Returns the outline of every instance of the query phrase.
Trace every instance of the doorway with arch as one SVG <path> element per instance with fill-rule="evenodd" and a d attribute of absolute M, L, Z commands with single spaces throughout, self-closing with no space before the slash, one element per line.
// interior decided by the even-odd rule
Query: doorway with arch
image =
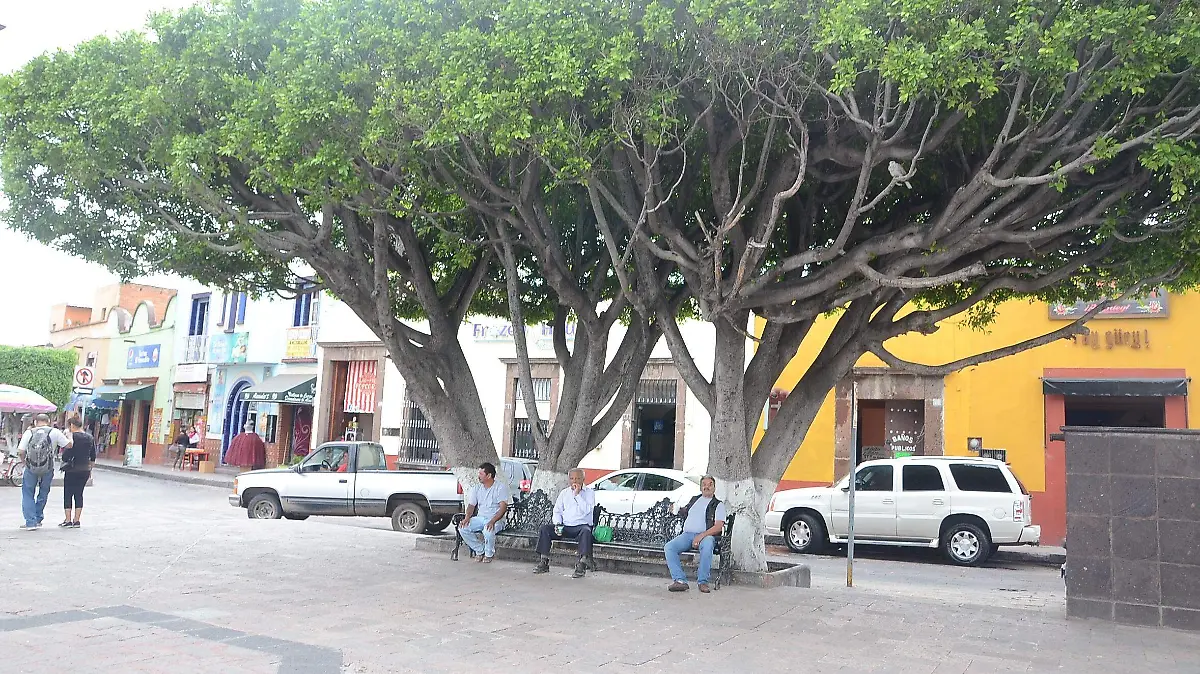
<path fill-rule="evenodd" d="M 242 432 L 247 420 L 253 420 L 253 414 L 250 410 L 250 405 L 247 401 L 241 400 L 241 396 L 244 391 L 253 385 L 253 381 L 244 377 L 231 387 L 226 403 L 223 428 L 221 454 L 221 463 L 225 463 L 225 455 L 233 438 Z"/>

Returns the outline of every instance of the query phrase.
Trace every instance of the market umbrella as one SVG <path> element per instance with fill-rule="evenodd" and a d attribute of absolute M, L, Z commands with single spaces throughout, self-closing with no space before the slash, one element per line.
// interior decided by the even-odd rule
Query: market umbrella
<path fill-rule="evenodd" d="M 4 384 L 0 384 L 0 412 L 33 413 L 57 411 L 57 407 L 42 396 L 30 390 L 16 386 Z"/>

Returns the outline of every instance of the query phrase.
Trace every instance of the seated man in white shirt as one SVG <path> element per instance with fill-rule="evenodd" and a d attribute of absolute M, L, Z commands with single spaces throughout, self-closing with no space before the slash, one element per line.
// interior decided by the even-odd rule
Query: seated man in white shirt
<path fill-rule="evenodd" d="M 568 472 L 570 486 L 562 490 L 556 500 L 553 513 L 552 522 L 542 526 L 536 549 L 541 558 L 534 570 L 535 574 L 547 573 L 549 569 L 549 556 L 552 540 L 559 538 L 575 539 L 578 543 L 578 559 L 571 577 L 580 578 L 585 575 L 588 562 L 591 558 L 593 517 L 596 502 L 594 489 L 584 487 L 585 475 L 583 469 L 575 468 Z"/>

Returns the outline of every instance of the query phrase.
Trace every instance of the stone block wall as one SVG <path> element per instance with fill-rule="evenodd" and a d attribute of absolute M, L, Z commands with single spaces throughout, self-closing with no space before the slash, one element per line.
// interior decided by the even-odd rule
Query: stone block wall
<path fill-rule="evenodd" d="M 1200 630 L 1200 432 L 1179 430 L 1070 428 L 1065 429 L 1067 481 L 1067 606 L 1069 616 L 1101 619 L 1130 624 Z"/>

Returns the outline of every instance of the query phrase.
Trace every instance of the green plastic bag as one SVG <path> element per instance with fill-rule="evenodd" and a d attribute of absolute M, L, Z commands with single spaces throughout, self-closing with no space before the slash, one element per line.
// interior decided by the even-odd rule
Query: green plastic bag
<path fill-rule="evenodd" d="M 593 538 L 595 542 L 602 543 L 608 543 L 612 541 L 613 537 L 613 531 L 612 527 L 606 526 L 598 526 L 593 529 Z"/>

